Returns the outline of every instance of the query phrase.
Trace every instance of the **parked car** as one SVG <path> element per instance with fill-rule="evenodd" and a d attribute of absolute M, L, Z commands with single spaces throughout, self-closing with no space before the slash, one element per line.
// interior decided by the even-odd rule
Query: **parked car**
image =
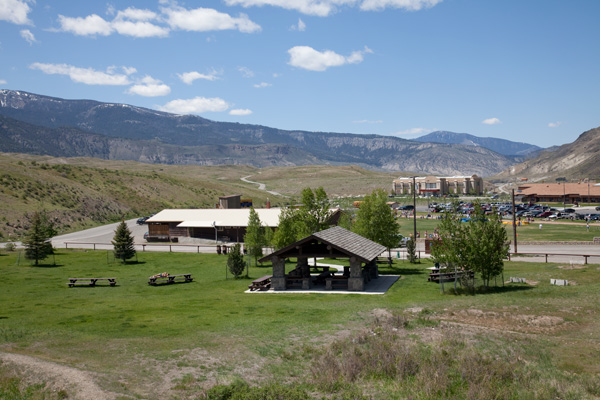
<path fill-rule="evenodd" d="M 149 217 L 145 216 L 147 217 L 141 217 L 137 219 L 137 223 L 138 225 L 142 225 L 146 223 L 147 219 L 149 219 Z"/>
<path fill-rule="evenodd" d="M 576 210 L 571 208 L 566 208 L 562 211 L 565 213 L 569 213 L 572 214 L 576 213 Z"/>
<path fill-rule="evenodd" d="M 398 247 L 406 247 L 407 245 L 407 241 L 411 240 L 410 239 L 409 237 L 406 237 L 402 235 L 398 235 L 399 240 L 398 245 Z"/>
<path fill-rule="evenodd" d="M 596 211 L 600 211 L 600 206 L 598 206 L 596 207 L 595 208 Z"/>

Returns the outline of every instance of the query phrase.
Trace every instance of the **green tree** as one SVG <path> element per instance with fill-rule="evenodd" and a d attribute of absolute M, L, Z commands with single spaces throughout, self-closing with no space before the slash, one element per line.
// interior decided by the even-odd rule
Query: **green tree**
<path fill-rule="evenodd" d="M 231 249 L 228 254 L 227 265 L 229 271 L 233 274 L 236 279 L 241 276 L 245 267 L 244 257 L 241 251 L 241 247 L 239 243 L 236 243 Z"/>
<path fill-rule="evenodd" d="M 279 217 L 278 227 L 273 236 L 272 245 L 278 250 L 287 246 L 297 241 L 298 235 L 298 216 L 295 209 L 285 207 L 282 209 Z"/>
<path fill-rule="evenodd" d="M 399 224 L 396 223 L 393 211 L 387 204 L 387 194 L 381 189 L 377 189 L 365 197 L 358 210 L 354 226 L 354 232 L 362 236 L 380 244 L 390 249 L 394 247 L 398 246 L 399 236 Z"/>
<path fill-rule="evenodd" d="M 407 255 L 409 262 L 413 264 L 417 262 L 416 245 L 416 241 L 415 239 L 411 237 L 406 243 L 407 251 Z"/>
<path fill-rule="evenodd" d="M 249 255 L 253 257 L 256 265 L 257 259 L 263 255 L 263 248 L 266 244 L 264 229 L 262 225 L 259 217 L 254 208 L 251 207 L 249 217 L 248 224 L 244 238 L 244 243 Z"/>
<path fill-rule="evenodd" d="M 56 233 L 52 223 L 49 220 L 46 213 L 44 211 L 40 212 L 35 212 L 32 217 L 30 227 L 23 242 L 25 249 L 25 256 L 27 259 L 34 260 L 36 267 L 39 263 L 39 261 L 43 260 L 53 253 L 53 249 L 50 240 Z"/>
<path fill-rule="evenodd" d="M 319 231 L 329 228 L 329 221 L 331 217 L 330 204 L 325 191 L 321 186 L 315 190 L 308 188 L 303 189 L 301 195 L 301 207 L 297 210 L 298 218 L 298 234 L 299 238 L 307 236 Z"/>
<path fill-rule="evenodd" d="M 134 239 L 129 229 L 123 220 L 117 227 L 112 242 L 114 250 L 113 251 L 115 258 L 120 259 L 124 263 L 135 256 L 136 252 L 134 244 Z"/>
<path fill-rule="evenodd" d="M 440 240 L 432 244 L 432 257 L 433 261 L 451 268 L 469 270 L 473 271 L 481 276 L 484 286 L 489 287 L 490 280 L 503 272 L 503 259 L 507 257 L 509 246 L 506 232 L 497 213 L 485 215 L 479 203 L 475 203 L 474 210 L 468 219 L 456 212 L 447 212 L 438 227 Z"/>

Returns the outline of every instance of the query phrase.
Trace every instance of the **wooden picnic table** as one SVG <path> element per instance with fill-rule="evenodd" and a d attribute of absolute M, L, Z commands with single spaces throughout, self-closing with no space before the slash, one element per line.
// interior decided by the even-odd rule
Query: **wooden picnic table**
<path fill-rule="evenodd" d="M 271 281 L 272 275 L 266 275 L 262 277 L 252 281 L 251 285 L 248 285 L 250 291 L 261 290 L 259 291 L 264 291 L 270 289 L 271 285 Z"/>
<path fill-rule="evenodd" d="M 325 279 L 325 289 L 327 290 L 331 290 L 335 288 L 343 289 L 347 289 L 348 287 L 348 277 L 344 276 L 333 276 L 333 275 Z"/>
<path fill-rule="evenodd" d="M 184 283 L 193 281 L 191 274 L 180 274 L 176 275 L 156 276 L 149 277 L 148 284 L 154 286 L 161 284 L 165 284 Z"/>
<path fill-rule="evenodd" d="M 99 282 L 97 281 L 104 281 L 108 282 L 110 286 L 115 286 L 117 282 L 116 283 L 116 278 L 109 278 L 103 277 L 101 278 L 68 278 L 69 282 L 66 284 L 70 287 L 73 287 L 77 285 L 81 285 L 94 286 Z"/>
<path fill-rule="evenodd" d="M 440 279 L 444 281 L 452 281 L 466 274 L 467 274 L 469 278 L 474 278 L 474 272 L 469 270 L 470 271 L 456 270 L 458 271 L 444 272 L 431 272 L 429 275 L 428 281 L 439 283 Z"/>

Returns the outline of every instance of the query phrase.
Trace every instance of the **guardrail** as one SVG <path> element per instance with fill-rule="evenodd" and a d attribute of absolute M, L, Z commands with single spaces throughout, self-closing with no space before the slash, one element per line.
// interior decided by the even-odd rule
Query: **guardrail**
<path fill-rule="evenodd" d="M 203 248 L 210 249 L 211 252 L 216 252 L 216 245 L 208 245 L 204 244 L 200 245 L 196 244 L 174 244 L 170 243 L 158 244 L 154 244 L 138 243 L 133 245 L 137 248 L 141 247 L 142 251 L 146 251 L 146 248 L 168 248 L 169 252 L 173 252 L 173 248 L 196 248 L 197 253 L 200 253 L 200 249 Z M 79 242 L 64 242 L 65 249 L 68 249 L 70 244 L 72 249 L 77 248 L 83 248 L 80 246 L 90 246 L 93 250 L 110 248 L 111 250 L 113 247 L 112 243 Z"/>
<path fill-rule="evenodd" d="M 511 257 L 519 256 L 522 255 L 526 256 L 530 255 L 535 256 L 545 256 L 545 263 L 548 263 L 548 256 L 556 256 L 579 257 L 584 257 L 584 265 L 588 265 L 588 258 L 593 257 L 600 258 L 600 255 L 587 254 L 581 254 L 549 253 L 526 253 L 521 252 L 517 253 L 508 253 L 508 261 L 511 261 Z"/>

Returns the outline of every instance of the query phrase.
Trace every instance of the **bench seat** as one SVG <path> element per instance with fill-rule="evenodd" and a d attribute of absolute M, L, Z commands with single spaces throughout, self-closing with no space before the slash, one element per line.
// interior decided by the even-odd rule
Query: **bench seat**
<path fill-rule="evenodd" d="M 69 282 L 66 284 L 70 287 L 73 287 L 77 285 L 94 286 L 100 281 L 101 282 L 105 281 L 111 286 L 115 286 L 117 282 L 116 283 L 116 278 L 108 278 L 102 277 L 104 278 L 68 278 Z"/>
<path fill-rule="evenodd" d="M 161 284 L 165 284 L 184 283 L 193 281 L 193 277 L 189 274 L 180 274 L 176 275 L 158 276 L 153 277 L 149 277 L 148 284 L 154 286 Z"/>

